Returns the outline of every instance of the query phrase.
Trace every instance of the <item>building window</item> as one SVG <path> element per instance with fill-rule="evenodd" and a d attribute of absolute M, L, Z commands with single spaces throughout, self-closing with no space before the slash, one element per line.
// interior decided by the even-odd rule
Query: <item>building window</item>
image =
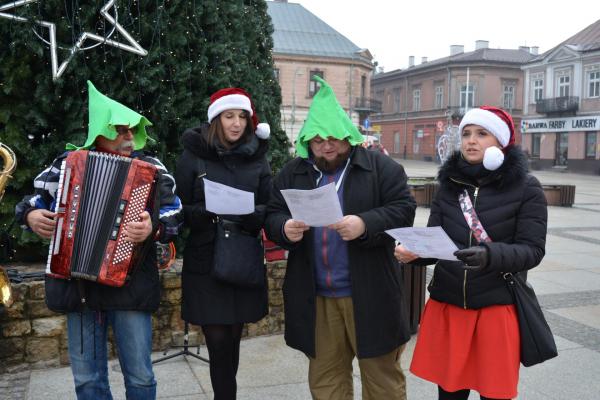
<path fill-rule="evenodd" d="M 534 158 L 538 158 L 540 157 L 541 137 L 541 133 L 532 133 L 531 135 L 532 139 L 531 152 L 531 157 Z"/>
<path fill-rule="evenodd" d="M 565 97 L 570 95 L 570 75 L 569 75 L 565 73 L 558 76 L 558 81 L 557 79 L 558 85 L 558 97 Z"/>
<path fill-rule="evenodd" d="M 441 109 L 443 105 L 443 86 L 440 85 L 435 87 L 435 101 L 434 108 L 437 109 Z"/>
<path fill-rule="evenodd" d="M 314 97 L 314 96 L 320 88 L 320 84 L 313 79 L 313 76 L 317 75 L 321 78 L 324 78 L 324 74 L 323 71 L 310 71 L 309 90 L 309 95 L 310 97 Z"/>
<path fill-rule="evenodd" d="M 593 71 L 588 73 L 588 96 L 589 98 L 593 98 L 600 97 L 600 71 Z"/>
<path fill-rule="evenodd" d="M 413 111 L 420 111 L 421 105 L 421 90 L 419 89 L 414 89 L 413 92 Z"/>
<path fill-rule="evenodd" d="M 413 132 L 413 154 L 415 155 L 420 153 L 420 142 L 424 135 L 422 129 L 415 129 Z"/>
<path fill-rule="evenodd" d="M 503 87 L 503 108 L 508 110 L 512 110 L 514 107 L 514 100 L 515 88 L 514 84 L 504 84 Z"/>
<path fill-rule="evenodd" d="M 541 100 L 543 99 L 543 88 L 544 82 L 542 77 L 533 80 L 533 86 L 534 102 L 536 103 Z"/>
<path fill-rule="evenodd" d="M 361 89 L 360 93 L 361 99 L 364 98 L 365 98 L 367 83 L 367 78 L 365 75 L 361 75 Z"/>
<path fill-rule="evenodd" d="M 401 153 L 400 152 L 400 133 L 396 131 L 395 133 L 394 131 L 394 143 L 393 152 L 397 154 Z"/>
<path fill-rule="evenodd" d="M 273 76 L 275 80 L 275 81 L 279 82 L 280 72 L 281 71 L 277 68 L 274 68 L 273 71 Z"/>
<path fill-rule="evenodd" d="M 473 85 L 469 85 L 467 89 L 467 85 L 462 85 L 460 91 L 460 108 L 472 108 L 474 103 L 474 90 Z"/>
<path fill-rule="evenodd" d="M 393 91 L 394 100 L 393 111 L 397 113 L 400 112 L 400 103 L 401 89 L 399 88 L 394 88 Z"/>
<path fill-rule="evenodd" d="M 595 159 L 596 157 L 597 141 L 597 133 L 595 132 L 586 132 L 585 137 L 585 157 L 588 158 Z"/>

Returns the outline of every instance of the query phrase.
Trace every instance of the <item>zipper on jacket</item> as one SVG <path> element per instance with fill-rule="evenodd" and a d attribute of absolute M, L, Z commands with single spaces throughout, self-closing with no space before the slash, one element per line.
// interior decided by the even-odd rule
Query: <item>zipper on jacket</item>
<path fill-rule="evenodd" d="M 463 305 L 464 309 L 467 309 L 466 285 L 467 281 L 467 276 L 468 272 L 465 268 L 464 272 L 463 283 Z M 474 194 L 473 209 L 475 209 L 478 195 L 479 187 L 474 185 L 469 184 L 464 182 L 460 182 L 450 178 L 456 182 L 474 187 Z M 471 247 L 472 243 L 472 234 L 470 230 L 469 231 L 469 247 Z"/>
<path fill-rule="evenodd" d="M 466 292 L 467 273 L 467 272 L 466 268 L 464 271 L 463 290 L 463 303 L 464 309 L 467 309 Z"/>

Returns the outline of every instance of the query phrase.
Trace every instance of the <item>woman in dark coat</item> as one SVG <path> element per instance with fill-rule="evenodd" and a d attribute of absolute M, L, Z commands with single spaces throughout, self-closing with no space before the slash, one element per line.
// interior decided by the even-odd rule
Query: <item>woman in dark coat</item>
<path fill-rule="evenodd" d="M 263 318 L 268 312 L 267 286 L 260 288 L 245 288 L 222 282 L 212 277 L 216 215 L 206 210 L 203 178 L 242 190 L 254 193 L 255 209 L 252 214 L 219 216 L 234 222 L 242 229 L 252 235 L 258 235 L 263 225 L 266 205 L 271 187 L 271 171 L 266 156 L 268 145 L 269 125 L 259 124 L 248 93 L 239 88 L 226 88 L 218 91 L 211 96 L 211 103 L 208 109 L 208 123 L 185 131 L 182 139 L 184 150 L 177 163 L 176 176 L 177 192 L 182 201 L 186 225 L 191 229 L 185 246 L 182 279 L 182 318 L 190 323 L 201 326 L 205 337 L 210 359 L 210 373 L 215 399 L 236 399 L 236 375 L 238 366 L 240 340 L 244 323 L 255 322 Z"/>
<path fill-rule="evenodd" d="M 432 206 L 428 226 L 441 226 L 460 250 L 455 253 L 460 261 L 441 260 L 437 262 L 429 287 L 430 297 L 423 314 L 420 330 L 410 370 L 416 375 L 438 385 L 439 399 L 467 399 L 471 389 L 480 393 L 482 399 L 509 399 L 517 396 L 520 356 L 520 339 L 516 310 L 502 273 L 522 273 L 538 265 L 544 256 L 547 218 L 546 201 L 539 181 L 527 173 L 527 161 L 521 149 L 514 146 L 514 124 L 509 114 L 496 107 L 482 107 L 468 111 L 460 123 L 461 148 L 442 165 L 438 177 L 440 187 Z M 437 261 L 421 259 L 400 245 L 395 248 L 395 255 L 400 262 L 425 265 Z M 472 221 L 469 228 L 467 217 Z"/>

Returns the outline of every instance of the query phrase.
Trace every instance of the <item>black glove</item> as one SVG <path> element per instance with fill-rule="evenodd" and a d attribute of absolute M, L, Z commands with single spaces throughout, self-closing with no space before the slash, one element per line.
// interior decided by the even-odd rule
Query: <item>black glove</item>
<path fill-rule="evenodd" d="M 453 253 L 458 259 L 464 262 L 464 268 L 469 270 L 478 271 L 484 269 L 488 265 L 489 261 L 489 253 L 487 247 L 481 246 L 475 246 L 460 250 Z"/>

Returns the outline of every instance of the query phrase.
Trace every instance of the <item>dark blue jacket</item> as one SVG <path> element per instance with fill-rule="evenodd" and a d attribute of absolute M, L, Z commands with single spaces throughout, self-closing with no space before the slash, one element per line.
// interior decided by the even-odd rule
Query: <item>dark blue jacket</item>
<path fill-rule="evenodd" d="M 317 292 L 318 295 L 328 297 L 344 297 L 351 296 L 351 283 L 349 266 L 348 261 L 348 251 L 347 244 L 336 231 L 325 227 L 315 227 L 313 237 L 315 253 L 315 273 Z M 335 184 L 341 180 L 337 193 L 342 208 L 343 210 L 343 201 L 344 181 L 342 175 L 345 171 L 345 164 L 341 166 L 336 171 L 329 173 L 318 170 L 312 161 L 308 161 L 318 173 L 317 178 L 317 187 L 321 187 L 331 183 Z"/>

